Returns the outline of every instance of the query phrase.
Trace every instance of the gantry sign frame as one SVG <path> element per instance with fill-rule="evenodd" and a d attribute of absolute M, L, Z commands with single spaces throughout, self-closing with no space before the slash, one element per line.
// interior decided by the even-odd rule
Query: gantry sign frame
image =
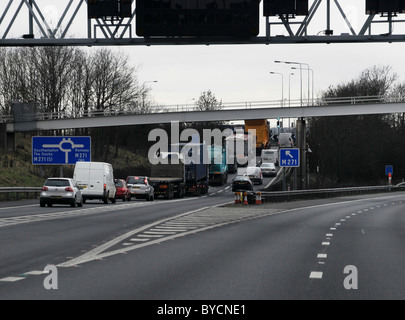
<path fill-rule="evenodd" d="M 396 32 L 397 28 L 393 27 L 405 22 L 401 14 L 393 13 L 365 13 L 365 0 L 356 0 L 353 5 L 357 5 L 364 14 L 364 21 L 360 21 L 358 30 L 354 27 L 346 8 L 342 6 L 339 0 L 309 0 L 308 15 L 302 16 L 287 14 L 279 14 L 275 16 L 260 16 L 264 31 L 257 36 L 241 38 L 225 37 L 140 37 L 136 35 L 136 0 L 132 0 L 130 16 L 113 19 L 107 17 L 92 19 L 87 19 L 87 2 L 95 0 L 58 0 L 59 12 L 57 17 L 51 15 L 46 11 L 53 7 L 45 4 L 44 0 L 2 0 L 0 4 L 0 47 L 37 46 L 107 46 L 128 45 L 132 46 L 141 45 L 204 45 L 227 44 L 256 44 L 323 43 L 384 42 L 405 42 L 405 32 Z M 334 34 L 335 26 L 338 19 L 331 19 L 332 15 L 340 17 L 339 24 L 345 24 L 348 32 Z M 322 30 L 317 32 L 310 29 L 316 16 L 321 16 Z M 384 31 L 374 31 L 383 27 Z"/>

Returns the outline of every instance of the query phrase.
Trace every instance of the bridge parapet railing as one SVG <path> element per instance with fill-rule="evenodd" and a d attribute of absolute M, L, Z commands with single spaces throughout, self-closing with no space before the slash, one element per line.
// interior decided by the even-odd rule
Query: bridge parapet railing
<path fill-rule="evenodd" d="M 301 100 L 302 99 L 282 100 L 259 101 L 239 102 L 224 102 L 215 110 L 238 110 L 268 108 L 287 108 L 315 106 L 323 107 L 335 105 L 383 103 L 390 103 L 405 102 L 405 97 L 399 96 L 358 96 L 354 97 L 342 97 L 309 99 Z M 188 112 L 206 111 L 195 105 L 167 105 L 165 106 L 158 106 L 149 108 L 149 112 L 142 112 L 137 108 L 120 110 L 111 109 L 82 111 L 76 112 L 71 111 L 67 112 L 43 112 L 34 114 L 25 114 L 19 120 L 20 122 L 29 121 L 33 121 L 82 118 L 117 116 L 134 115 L 138 114 L 155 113 Z M 0 115 L 0 123 L 14 122 L 13 115 Z"/>

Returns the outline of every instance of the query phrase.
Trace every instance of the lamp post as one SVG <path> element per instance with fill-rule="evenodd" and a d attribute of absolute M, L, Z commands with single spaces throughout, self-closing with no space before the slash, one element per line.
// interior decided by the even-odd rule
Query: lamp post
<path fill-rule="evenodd" d="M 194 98 L 190 98 L 192 99 L 187 99 L 186 102 L 186 111 L 188 111 L 188 101 L 193 101 L 196 99 Z"/>
<path fill-rule="evenodd" d="M 293 74 L 295 73 L 290 73 L 289 76 L 289 109 L 291 106 L 291 76 L 295 75 Z M 291 126 L 290 121 L 290 117 L 289 119 L 289 123 L 288 121 L 289 129 Z"/>
<path fill-rule="evenodd" d="M 298 169 L 297 178 L 293 180 L 296 181 L 298 186 L 298 183 L 301 189 L 306 189 L 306 173 L 307 169 L 306 140 L 306 123 L 303 117 L 297 120 L 296 130 L 297 134 L 297 146 L 300 150 L 301 162 L 301 166 L 296 169 Z M 286 61 L 275 61 L 275 63 L 283 63 L 291 65 L 299 65 L 300 69 L 300 80 L 301 102 L 301 108 L 303 105 L 303 100 L 302 93 L 303 95 L 302 86 L 302 66 L 307 64 L 302 63 L 298 62 Z M 308 68 L 309 71 L 309 65 Z M 309 99 L 309 93 L 308 96 Z M 309 80 L 309 75 L 308 78 Z"/>
<path fill-rule="evenodd" d="M 287 61 L 282 61 L 276 60 L 275 63 L 279 63 L 292 64 L 299 65 L 300 67 L 300 95 L 301 107 L 303 104 L 303 95 L 302 91 L 303 87 L 302 82 L 302 67 L 303 63 Z"/>
<path fill-rule="evenodd" d="M 146 107 L 145 106 L 145 84 L 148 83 L 156 83 L 159 81 L 155 80 L 151 80 L 153 81 L 144 81 L 142 85 L 143 90 L 142 91 L 142 108 Z"/>
<path fill-rule="evenodd" d="M 281 102 L 282 100 L 281 106 L 284 107 L 284 75 L 282 73 L 276 72 L 270 72 L 270 74 L 276 74 L 281 75 L 282 81 L 282 98 Z"/>
<path fill-rule="evenodd" d="M 281 75 L 282 83 L 282 95 L 281 106 L 283 109 L 284 105 L 284 75 L 282 73 L 276 72 L 272 72 L 271 70 L 270 74 L 274 74 Z M 278 136 L 280 133 L 280 127 L 282 126 L 278 126 Z M 281 119 L 281 122 L 283 122 L 283 119 Z"/>

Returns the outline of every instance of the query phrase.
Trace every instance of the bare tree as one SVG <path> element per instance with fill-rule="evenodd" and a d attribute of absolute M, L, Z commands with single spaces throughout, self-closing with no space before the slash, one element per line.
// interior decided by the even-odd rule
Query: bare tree
<path fill-rule="evenodd" d="M 203 92 L 202 92 L 199 98 L 196 102 L 195 104 L 196 108 L 198 111 L 202 111 L 219 110 L 223 108 L 222 101 L 218 101 L 214 94 L 210 91 L 212 90 L 208 90 Z"/>

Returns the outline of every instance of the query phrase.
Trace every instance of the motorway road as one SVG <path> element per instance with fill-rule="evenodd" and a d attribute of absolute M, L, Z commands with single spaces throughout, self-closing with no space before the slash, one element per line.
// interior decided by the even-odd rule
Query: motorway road
<path fill-rule="evenodd" d="M 339 299 L 405 299 L 405 254 L 403 248 L 405 241 L 405 196 L 402 192 L 385 194 L 259 205 L 214 207 L 221 204 L 233 202 L 234 196 L 228 186 L 210 188 L 210 196 L 149 202 L 141 201 L 104 205 L 91 201 L 82 208 L 58 207 L 40 208 L 38 203 L 26 202 L 17 203 L 12 207 L 3 204 L 0 208 L 0 299 L 121 299 L 144 300 L 218 300 Z M 57 289 L 46 290 L 43 286 L 47 276 L 43 271 L 47 264 L 57 266 Z"/>

